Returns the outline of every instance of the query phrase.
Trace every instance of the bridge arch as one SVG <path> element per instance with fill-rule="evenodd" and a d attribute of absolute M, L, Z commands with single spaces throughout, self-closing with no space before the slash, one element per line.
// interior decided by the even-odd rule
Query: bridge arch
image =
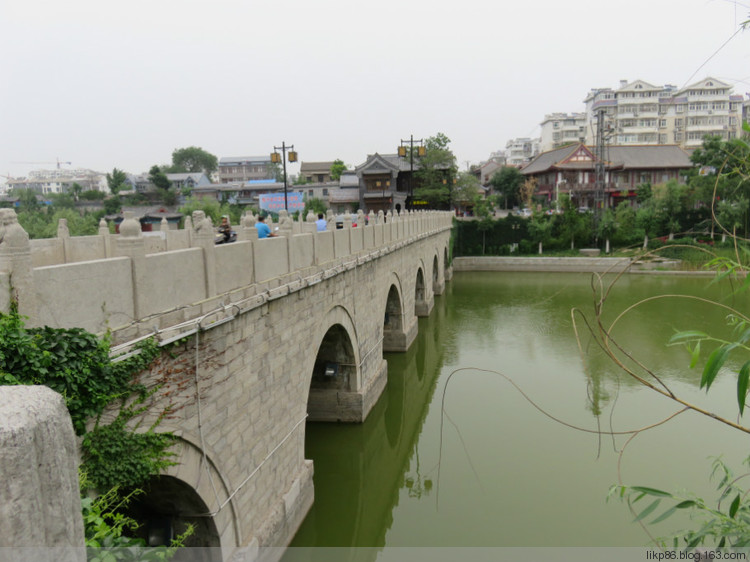
<path fill-rule="evenodd" d="M 202 452 L 197 444 L 200 440 L 191 436 L 179 435 L 181 430 L 164 425 L 162 429 L 177 434 L 177 441 L 172 448 L 176 464 L 166 468 L 161 475 L 152 477 L 143 487 L 144 493 L 136 497 L 127 508 L 127 514 L 141 524 L 138 534 L 150 547 L 165 544 L 172 538 L 184 532 L 188 524 L 192 524 L 195 529 L 193 534 L 185 540 L 185 546 L 201 550 L 192 551 L 200 562 L 220 562 L 222 548 L 240 546 L 241 534 L 237 514 L 226 479 L 212 459 L 214 455 Z"/>
<path fill-rule="evenodd" d="M 362 377 L 360 363 L 359 343 L 356 328 L 348 310 L 339 304 L 329 310 L 319 324 L 320 328 L 315 337 L 317 343 L 315 356 L 311 357 L 306 369 L 308 385 L 307 402 L 308 421 L 350 421 L 351 414 L 348 410 L 348 397 L 357 394 L 361 387 Z"/>
<path fill-rule="evenodd" d="M 433 295 L 443 295 L 445 288 L 445 274 L 440 265 L 440 250 L 436 248 L 433 254 L 432 267 L 432 279 Z"/>
<path fill-rule="evenodd" d="M 443 250 L 443 275 L 445 281 L 450 281 L 452 277 L 452 270 L 450 265 L 449 252 L 449 248 L 447 244 Z"/>
<path fill-rule="evenodd" d="M 397 274 L 392 273 L 390 279 L 386 285 L 386 292 L 384 302 L 383 344 L 382 347 L 384 352 L 406 352 L 414 337 L 409 338 L 408 317 L 405 312 L 402 283 Z"/>
<path fill-rule="evenodd" d="M 415 277 L 415 305 L 414 312 L 417 317 L 425 317 L 429 316 L 434 304 L 433 296 L 433 292 L 428 289 L 425 277 L 425 272 L 427 269 L 423 261 L 420 258 Z"/>

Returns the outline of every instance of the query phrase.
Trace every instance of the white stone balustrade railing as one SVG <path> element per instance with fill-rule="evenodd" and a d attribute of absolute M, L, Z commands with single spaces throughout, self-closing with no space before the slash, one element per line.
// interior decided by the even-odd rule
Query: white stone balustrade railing
<path fill-rule="evenodd" d="M 48 325 L 56 327 L 81 327 L 96 333 L 128 325 L 136 321 L 189 306 L 199 307 L 202 302 L 254 286 L 256 292 L 273 289 L 281 278 L 308 276 L 337 262 L 345 263 L 358 256 L 451 228 L 453 213 L 436 211 L 407 212 L 400 215 L 359 214 L 356 229 L 347 221 L 344 228 L 336 230 L 333 217 L 329 214 L 329 231 L 317 232 L 310 217 L 298 222 L 284 216 L 275 237 L 258 241 L 254 216 L 246 215 L 235 229 L 238 233 L 237 243 L 214 245 L 215 230 L 210 220 L 200 211 L 187 218 L 185 230 L 168 230 L 164 224 L 158 233 L 142 233 L 139 222 L 129 214 L 121 224 L 119 236 L 110 234 L 103 223 L 97 236 L 70 237 L 63 222 L 55 239 L 30 241 L 12 209 L 0 209 L 0 312 L 7 312 L 14 299 L 21 314 L 29 317 L 29 325 Z"/>

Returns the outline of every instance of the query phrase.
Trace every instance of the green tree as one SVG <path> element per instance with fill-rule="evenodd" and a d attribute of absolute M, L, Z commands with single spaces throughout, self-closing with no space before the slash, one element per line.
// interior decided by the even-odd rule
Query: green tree
<path fill-rule="evenodd" d="M 453 185 L 451 191 L 451 204 L 456 208 L 465 207 L 479 198 L 484 199 L 479 181 L 475 175 L 468 172 L 459 172 Z M 494 199 L 487 202 L 494 208 Z"/>
<path fill-rule="evenodd" d="M 327 208 L 325 202 L 319 198 L 310 198 L 305 200 L 305 206 L 303 212 L 303 216 L 307 217 L 306 216 L 309 211 L 311 211 L 317 216 L 318 213 L 326 214 Z"/>
<path fill-rule="evenodd" d="M 210 178 L 212 173 L 218 169 L 218 160 L 216 156 L 206 151 L 199 147 L 193 146 L 174 150 L 172 154 L 172 165 L 169 170 L 172 173 L 203 173 Z"/>
<path fill-rule="evenodd" d="M 68 193 L 57 193 L 49 195 L 49 199 L 54 209 L 64 208 L 71 209 L 75 207 L 75 200 L 72 194 Z"/>
<path fill-rule="evenodd" d="M 106 175 L 106 179 L 109 190 L 113 195 L 116 195 L 122 190 L 126 187 L 127 176 L 125 172 L 114 167 L 111 174 L 107 173 Z"/>
<path fill-rule="evenodd" d="M 615 238 L 618 243 L 627 245 L 634 241 L 636 234 L 636 211 L 627 201 L 623 201 L 615 208 Z"/>
<path fill-rule="evenodd" d="M 543 252 L 543 245 L 551 239 L 553 226 L 553 221 L 548 217 L 539 213 L 534 213 L 528 225 L 528 229 L 529 235 L 532 241 L 538 243 L 538 252 L 541 256 Z"/>
<path fill-rule="evenodd" d="M 716 219 L 719 229 L 722 233 L 722 242 L 729 235 L 736 238 L 737 229 L 742 227 L 746 224 L 748 209 L 748 198 L 740 197 L 735 201 L 723 200 L 718 202 L 716 215 Z"/>
<path fill-rule="evenodd" d="M 662 225 L 662 229 L 669 232 L 669 238 L 673 239 L 674 233 L 679 232 L 681 227 L 678 218 L 686 208 L 687 194 L 688 189 L 687 186 L 680 184 L 677 180 L 673 179 L 664 184 L 654 186 L 653 191 L 654 202 L 656 207 L 657 218 L 658 222 Z"/>
<path fill-rule="evenodd" d="M 106 198 L 106 194 L 102 191 L 94 190 L 83 191 L 80 195 L 80 198 L 84 200 L 95 201 L 102 200 Z"/>
<path fill-rule="evenodd" d="M 642 232 L 643 238 L 643 250 L 647 249 L 648 247 L 649 238 L 655 236 L 657 233 L 656 228 L 658 224 L 658 219 L 653 200 L 649 200 L 649 203 L 642 206 L 636 211 L 636 228 Z"/>
<path fill-rule="evenodd" d="M 502 198 L 502 203 L 506 211 L 509 207 L 518 206 L 520 198 L 520 188 L 524 180 L 523 176 L 517 168 L 510 166 L 505 166 L 495 173 L 490 180 L 490 184 L 495 192 Z"/>
<path fill-rule="evenodd" d="M 559 199 L 562 212 L 560 216 L 560 225 L 561 235 L 565 238 L 570 240 L 570 247 L 572 251 L 575 247 L 576 238 L 580 239 L 585 237 L 588 229 L 584 215 L 579 213 L 572 200 L 568 194 L 561 194 Z"/>
<path fill-rule="evenodd" d="M 107 215 L 114 215 L 118 214 L 121 210 L 122 205 L 119 197 L 115 196 L 107 198 L 103 201 L 104 210 Z"/>
<path fill-rule="evenodd" d="M 20 211 L 30 211 L 37 210 L 41 207 L 39 201 L 37 198 L 37 194 L 33 189 L 27 188 L 23 188 L 19 189 L 13 189 L 12 195 L 19 199 L 20 207 Z"/>
<path fill-rule="evenodd" d="M 164 172 L 157 165 L 153 165 L 149 171 L 149 181 L 155 186 L 159 189 L 166 190 L 171 187 L 171 183 Z"/>
<path fill-rule="evenodd" d="M 611 208 L 607 208 L 602 214 L 597 227 L 597 237 L 605 240 L 605 254 L 610 254 L 610 240 L 616 230 L 616 219 L 615 214 Z"/>
<path fill-rule="evenodd" d="M 330 176 L 332 180 L 337 181 L 340 179 L 342 173 L 348 169 L 346 165 L 342 160 L 338 159 L 333 161 L 330 171 Z"/>
<path fill-rule="evenodd" d="M 649 181 L 636 186 L 636 200 L 639 204 L 643 204 L 647 202 L 652 198 L 653 194 L 652 187 Z"/>
<path fill-rule="evenodd" d="M 706 205 L 710 205 L 719 200 L 729 199 L 734 201 L 738 196 L 750 197 L 750 179 L 748 175 L 746 162 L 750 156 L 750 150 L 747 143 L 742 139 L 734 139 L 726 141 L 718 137 L 706 137 L 701 148 L 696 149 L 691 156 L 691 160 L 699 169 L 691 174 L 688 181 L 689 186 L 696 192 L 696 197 Z"/>
<path fill-rule="evenodd" d="M 78 201 L 83 191 L 83 187 L 78 183 L 74 182 L 71 187 L 70 192 L 74 198 L 75 201 Z"/>
<path fill-rule="evenodd" d="M 415 186 L 414 195 L 415 199 L 427 201 L 431 208 L 446 208 L 450 203 L 450 197 L 452 182 L 456 176 L 457 168 L 454 155 L 449 147 L 450 139 L 444 134 L 439 132 L 435 136 L 427 138 L 424 143 L 425 153 L 418 161 L 418 169 L 415 157 Z"/>

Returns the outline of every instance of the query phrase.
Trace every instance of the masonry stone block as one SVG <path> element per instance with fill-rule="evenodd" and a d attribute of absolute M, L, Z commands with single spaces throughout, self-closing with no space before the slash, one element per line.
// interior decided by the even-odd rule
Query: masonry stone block
<path fill-rule="evenodd" d="M 45 552 L 46 560 L 67 559 L 85 561 L 85 551 L 76 552 L 64 549 L 83 546 L 84 541 L 77 473 L 78 457 L 75 434 L 64 401 L 60 395 L 44 386 L 5 386 L 0 395 L 0 472 L 3 476 L 0 485 L 0 547 L 53 547 Z"/>

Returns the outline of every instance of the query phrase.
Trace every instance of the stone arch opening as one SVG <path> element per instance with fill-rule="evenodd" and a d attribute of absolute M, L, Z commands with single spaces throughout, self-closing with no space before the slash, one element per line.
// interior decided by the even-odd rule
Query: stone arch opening
<path fill-rule="evenodd" d="M 406 336 L 404 330 L 404 326 L 403 309 L 400 294 L 395 284 L 391 284 L 387 298 L 385 308 L 383 330 L 383 352 L 406 351 Z"/>
<path fill-rule="evenodd" d="M 442 293 L 442 286 L 440 282 L 439 275 L 439 262 L 436 254 L 433 259 L 432 277 L 433 289 L 433 293 L 438 294 Z"/>
<path fill-rule="evenodd" d="M 193 524 L 194 533 L 185 540 L 185 546 L 190 548 L 189 560 L 199 562 L 221 562 L 220 536 L 213 516 L 209 515 L 209 509 L 197 492 L 187 483 L 173 476 L 161 475 L 152 477 L 143 488 L 144 492 L 133 499 L 124 511 L 126 515 L 137 521 L 141 525 L 134 534 L 145 541 L 147 546 L 159 546 L 168 545 L 173 538 L 185 532 L 188 525 Z M 185 554 L 178 551 L 173 560 L 179 562 Z"/>
<path fill-rule="evenodd" d="M 335 324 L 328 329 L 321 342 L 314 363 L 307 408 L 309 421 L 342 421 L 341 405 L 338 400 L 339 392 L 351 392 L 355 390 L 357 371 L 356 358 L 351 340 L 347 331 L 341 324 Z"/>
<path fill-rule="evenodd" d="M 425 286 L 424 275 L 422 270 L 420 267 L 417 272 L 415 287 L 415 303 L 417 304 L 425 302 L 425 293 L 426 295 Z"/>
<path fill-rule="evenodd" d="M 427 300 L 427 294 L 424 275 L 422 267 L 419 267 L 417 271 L 415 286 L 415 315 L 422 317 L 429 316 L 429 314 L 431 307 Z"/>
<path fill-rule="evenodd" d="M 444 249 L 443 258 L 443 274 L 445 281 L 450 281 L 452 274 L 452 270 L 450 265 L 448 248 L 447 245 Z"/>

